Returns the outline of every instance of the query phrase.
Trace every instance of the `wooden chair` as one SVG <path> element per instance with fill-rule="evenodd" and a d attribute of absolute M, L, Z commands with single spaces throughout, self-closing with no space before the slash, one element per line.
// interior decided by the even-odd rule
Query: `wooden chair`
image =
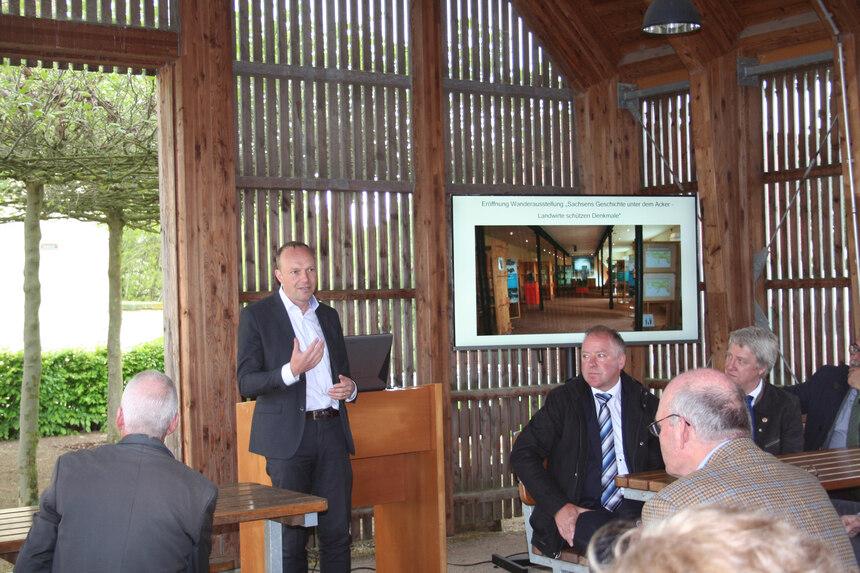
<path fill-rule="evenodd" d="M 523 483 L 518 482 L 518 491 L 523 510 L 523 517 L 525 521 L 526 539 L 528 550 L 528 560 L 531 564 L 544 566 L 549 568 L 555 573 L 588 573 L 588 566 L 586 558 L 573 548 L 563 549 L 558 558 L 552 558 L 541 553 L 532 543 L 533 530 L 530 522 L 530 518 L 535 506 L 536 502 L 526 489 Z M 514 561 L 503 559 L 496 561 L 498 556 L 494 555 L 494 563 L 508 571 L 517 572 L 526 570 Z M 516 432 L 513 437 L 515 441 L 520 432 Z"/>
<path fill-rule="evenodd" d="M 526 489 L 521 481 L 518 485 L 519 498 L 522 503 L 526 532 L 526 540 L 528 548 L 530 563 L 551 568 L 554 573 L 588 573 L 587 558 L 574 549 L 570 548 L 563 549 L 557 559 L 542 554 L 531 542 L 533 531 L 530 522 L 530 518 L 535 506 L 536 502 Z"/>

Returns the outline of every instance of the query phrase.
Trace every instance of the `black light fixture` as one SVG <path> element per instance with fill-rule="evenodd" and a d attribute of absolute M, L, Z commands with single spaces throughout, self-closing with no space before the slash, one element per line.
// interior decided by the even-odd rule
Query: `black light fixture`
<path fill-rule="evenodd" d="M 666 35 L 681 34 L 691 32 L 701 28 L 701 19 L 697 10 L 690 0 L 654 0 L 648 8 L 645 14 L 642 27 L 643 31 L 648 33 Z"/>

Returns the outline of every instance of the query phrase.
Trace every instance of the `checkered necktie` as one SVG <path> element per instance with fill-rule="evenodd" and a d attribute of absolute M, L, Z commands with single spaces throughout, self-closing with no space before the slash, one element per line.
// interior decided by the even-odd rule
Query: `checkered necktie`
<path fill-rule="evenodd" d="M 615 486 L 615 478 L 618 472 L 614 444 L 614 438 L 611 418 L 608 406 L 608 400 L 613 396 L 603 393 L 597 393 L 596 397 L 601 402 L 598 414 L 598 423 L 600 432 L 602 455 L 602 463 L 601 484 L 602 488 L 601 503 L 607 510 L 613 511 L 621 501 L 621 491 Z"/>

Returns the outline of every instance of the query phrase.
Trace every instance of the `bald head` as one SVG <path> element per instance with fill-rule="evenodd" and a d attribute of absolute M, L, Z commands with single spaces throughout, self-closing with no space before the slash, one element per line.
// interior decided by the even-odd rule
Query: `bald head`
<path fill-rule="evenodd" d="M 703 459 L 720 443 L 726 440 L 739 437 L 751 437 L 751 422 L 743 391 L 723 373 L 710 369 L 700 369 L 687 372 L 676 377 L 667 386 L 661 398 L 656 417 L 660 424 L 660 444 L 667 472 L 675 476 L 683 476 L 695 470 Z"/>
<path fill-rule="evenodd" d="M 732 438 L 744 436 L 749 437 L 751 433 L 751 422 L 744 394 L 740 387 L 721 372 L 711 369 L 697 369 L 682 374 L 671 381 L 661 399 L 675 413 L 687 420 L 695 429 L 697 438 L 702 442 L 719 442 Z"/>

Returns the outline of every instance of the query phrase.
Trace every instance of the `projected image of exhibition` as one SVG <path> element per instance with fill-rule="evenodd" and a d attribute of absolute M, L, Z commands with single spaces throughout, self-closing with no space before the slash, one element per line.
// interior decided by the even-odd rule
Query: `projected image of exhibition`
<path fill-rule="evenodd" d="M 453 197 L 455 343 L 459 347 L 566 345 L 580 343 L 584 332 L 599 323 L 625 333 L 625 341 L 644 343 L 690 340 L 698 336 L 695 197 L 624 198 L 623 197 Z"/>
<path fill-rule="evenodd" d="M 478 333 L 482 335 L 555 333 L 575 331 L 582 332 L 600 323 L 622 332 L 643 329 L 680 330 L 682 323 L 678 252 L 679 225 L 653 225 L 590 226 L 547 225 L 543 226 L 477 226 L 476 248 L 485 255 L 476 262 L 487 270 L 476 274 L 476 284 L 479 303 L 476 308 Z M 640 265 L 643 270 L 641 292 L 637 282 Z"/>

